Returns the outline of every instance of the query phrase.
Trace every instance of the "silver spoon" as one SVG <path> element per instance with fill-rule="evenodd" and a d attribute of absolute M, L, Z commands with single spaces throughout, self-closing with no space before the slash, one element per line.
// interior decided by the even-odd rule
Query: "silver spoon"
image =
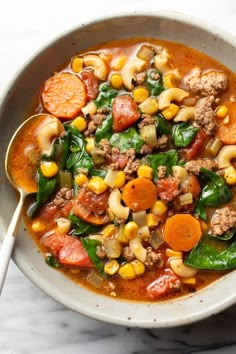
<path fill-rule="evenodd" d="M 55 120 L 56 118 L 48 114 L 37 114 L 30 117 L 25 121 L 21 124 L 14 134 L 10 141 L 6 154 L 5 161 L 5 169 L 6 175 L 8 179 L 14 188 L 19 192 L 20 196 L 18 204 L 15 210 L 10 223 L 8 229 L 1 246 L 0 253 L 0 295 L 4 283 L 9 263 L 14 246 L 16 238 L 20 223 L 24 202 L 27 195 L 37 192 L 37 186 L 36 179 L 30 171 L 29 166 L 24 166 L 24 170 L 21 175 L 19 180 L 16 175 L 13 175 L 12 166 L 12 162 L 14 158 L 16 159 L 17 154 L 16 149 L 19 139 L 29 127 L 33 130 L 39 129 L 39 125 L 45 121 L 45 118 L 48 122 L 51 118 Z M 35 169 L 35 176 L 36 174 L 36 162 L 34 167 Z M 21 178 L 23 174 L 24 178 Z"/>

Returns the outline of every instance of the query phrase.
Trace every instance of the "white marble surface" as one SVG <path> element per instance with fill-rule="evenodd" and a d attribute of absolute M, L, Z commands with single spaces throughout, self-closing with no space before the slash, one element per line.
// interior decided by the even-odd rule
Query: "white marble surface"
<path fill-rule="evenodd" d="M 230 354 L 236 353 L 235 323 L 236 319 L 236 306 L 229 308 L 224 312 L 206 320 L 190 325 L 178 328 L 146 330 L 121 327 L 100 322 L 84 317 L 65 308 L 43 293 L 23 275 L 16 265 L 11 262 L 7 277 L 0 301 L 0 354 L 63 354 L 72 353 L 132 354 L 157 353 L 182 354 L 193 353 L 202 354 L 209 353 Z M 219 2 L 212 0 L 197 1 L 185 0 L 180 1 L 170 0 L 161 1 L 153 0 L 101 0 L 84 2 L 80 0 L 55 1 L 45 0 L 38 1 L 16 0 L 7 0 L 1 3 L 0 18 L 0 95 L 4 92 L 5 88 L 25 60 L 47 41 L 52 39 L 62 32 L 92 17 L 106 13 L 110 14 L 116 10 L 129 8 L 135 10 L 139 8 L 145 8 L 147 4 L 151 8 L 172 10 L 190 14 L 218 25 L 236 35 L 236 2 L 232 0 L 226 0 Z"/>

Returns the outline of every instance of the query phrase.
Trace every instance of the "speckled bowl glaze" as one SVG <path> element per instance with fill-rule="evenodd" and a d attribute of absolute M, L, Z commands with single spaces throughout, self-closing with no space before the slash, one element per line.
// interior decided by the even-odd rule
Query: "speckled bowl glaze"
<path fill-rule="evenodd" d="M 15 130 L 27 113 L 39 88 L 55 69 L 65 63 L 76 53 L 96 44 L 125 37 L 140 36 L 155 37 L 179 42 L 195 48 L 213 57 L 227 66 L 232 70 L 236 71 L 236 40 L 232 36 L 220 29 L 198 20 L 178 13 L 159 11 L 151 8 L 147 13 L 124 13 L 105 18 L 100 18 L 85 24 L 78 24 L 77 28 L 72 29 L 47 45 L 38 53 L 20 70 L 2 98 L 0 108 L 1 153 L 0 176 L 0 239 L 5 234 L 14 209 L 16 205 L 16 193 L 6 179 L 4 169 L 4 157 L 9 140 Z M 23 272 L 30 279 L 41 289 L 50 296 L 67 307 L 81 314 L 103 321 L 128 326 L 133 326 L 145 328 L 178 326 L 194 322 L 213 315 L 235 303 L 236 299 L 235 287 L 236 273 L 232 272 L 210 286 L 194 294 L 174 300 L 160 303 L 144 303 L 130 302 L 107 297 L 101 296 L 77 285 L 61 274 L 47 266 L 42 255 L 39 251 L 22 223 L 18 236 L 13 256 L 14 261 Z"/>

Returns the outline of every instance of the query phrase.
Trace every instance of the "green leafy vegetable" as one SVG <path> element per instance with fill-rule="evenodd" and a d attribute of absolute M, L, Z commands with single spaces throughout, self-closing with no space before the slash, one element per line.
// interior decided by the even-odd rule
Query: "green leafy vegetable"
<path fill-rule="evenodd" d="M 48 255 L 45 259 L 46 263 L 50 266 L 54 268 L 57 268 L 58 269 L 62 267 L 62 265 L 57 258 L 58 257 L 56 257 L 53 255 Z"/>
<path fill-rule="evenodd" d="M 98 240 L 86 238 L 81 238 L 81 241 L 83 246 L 93 263 L 97 270 L 101 273 L 102 273 L 104 268 L 104 264 L 101 259 L 97 256 L 96 252 L 97 250 L 97 246 L 102 244 Z"/>
<path fill-rule="evenodd" d="M 72 227 L 73 229 L 72 234 L 75 236 L 83 236 L 90 234 L 95 233 L 101 230 L 101 227 L 96 226 L 89 224 L 78 217 L 72 213 L 70 213 L 68 217 L 68 218 L 72 223 Z"/>
<path fill-rule="evenodd" d="M 70 135 L 67 133 L 66 132 L 63 136 L 56 139 L 55 140 L 53 144 L 52 154 L 52 158 L 58 165 L 60 169 L 65 169 L 66 165 L 66 162 L 68 158 L 70 150 L 69 148 L 70 146 Z"/>
<path fill-rule="evenodd" d="M 54 177 L 48 178 L 43 175 L 40 169 L 38 169 L 37 173 L 38 189 L 35 202 L 30 208 L 29 212 L 29 216 L 32 218 L 37 211 L 44 203 L 48 201 L 48 199 L 52 194 L 54 192 L 57 185 L 57 177 Z"/>
<path fill-rule="evenodd" d="M 93 176 L 98 176 L 104 178 L 105 178 L 107 172 L 105 170 L 101 170 L 93 168 L 90 170 L 90 175 Z"/>
<path fill-rule="evenodd" d="M 192 250 L 188 255 L 184 262 L 186 265 L 201 269 L 214 270 L 224 270 L 236 268 L 236 256 L 235 258 L 236 250 L 236 241 L 235 237 L 230 239 L 226 241 L 210 235 L 204 235 L 196 246 Z"/>
<path fill-rule="evenodd" d="M 86 142 L 82 134 L 74 127 L 70 124 L 67 124 L 65 127 L 70 134 L 70 153 L 66 163 L 66 167 L 69 171 L 76 172 L 77 172 L 79 168 L 84 168 L 88 170 L 89 171 L 94 165 L 91 155 L 87 153 L 85 149 L 86 145 Z"/>
<path fill-rule="evenodd" d="M 149 70 L 147 74 L 147 83 L 148 89 L 149 89 L 152 96 L 158 96 L 161 92 L 165 90 L 164 86 L 163 88 L 162 74 L 157 70 L 153 68 Z M 155 76 L 160 78 L 156 79 L 155 79 Z"/>
<path fill-rule="evenodd" d="M 174 129 L 174 132 L 173 137 L 175 146 L 180 147 L 187 147 L 192 141 L 196 135 L 199 130 L 199 128 L 195 127 L 193 127 L 190 123 L 186 122 L 178 124 L 177 124 Z"/>
<path fill-rule="evenodd" d="M 94 102 L 97 107 L 97 108 L 106 107 L 111 107 L 112 101 L 117 95 L 118 93 L 118 91 L 114 89 L 107 83 L 101 83 L 99 89 L 99 93 L 96 100 L 94 100 Z"/>
<path fill-rule="evenodd" d="M 155 182 L 158 178 L 158 167 L 161 166 L 166 166 L 167 170 L 166 171 L 166 175 L 170 175 L 172 171 L 172 167 L 178 164 L 178 155 L 176 151 L 175 150 L 171 150 L 166 152 L 156 154 L 148 155 L 141 160 L 141 165 L 144 161 L 148 163 L 149 163 L 152 168 L 154 172 L 154 180 Z"/>
<path fill-rule="evenodd" d="M 206 215 L 205 207 L 214 207 L 222 205 L 228 202 L 232 199 L 233 195 L 231 189 L 226 183 L 224 178 L 218 174 L 214 172 L 208 170 L 202 167 L 201 170 L 200 181 L 202 186 L 202 190 L 198 200 L 194 211 L 196 215 L 200 217 L 201 219 L 206 220 L 207 216 Z"/>
<path fill-rule="evenodd" d="M 123 132 L 119 133 L 114 133 L 111 138 L 110 141 L 111 146 L 116 146 L 120 148 L 120 152 L 123 152 L 131 148 L 134 148 L 136 152 L 139 152 L 144 142 L 141 138 L 137 131 L 134 127 L 130 127 L 130 128 Z"/>
<path fill-rule="evenodd" d="M 109 140 L 112 135 L 113 131 L 112 129 L 113 121 L 112 114 L 109 114 L 102 122 L 100 126 L 99 125 L 95 133 L 95 138 L 97 143 L 98 143 L 102 140 L 100 139 L 107 139 Z"/>
<path fill-rule="evenodd" d="M 156 115 L 158 116 L 154 116 L 154 118 L 157 124 L 157 135 L 161 136 L 161 135 L 165 134 L 167 135 L 171 134 L 171 129 L 170 125 L 167 121 L 166 118 L 165 120 L 161 114 Z"/>

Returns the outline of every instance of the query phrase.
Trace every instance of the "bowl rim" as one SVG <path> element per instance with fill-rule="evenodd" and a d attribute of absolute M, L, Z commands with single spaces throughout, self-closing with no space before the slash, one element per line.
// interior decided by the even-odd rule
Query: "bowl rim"
<path fill-rule="evenodd" d="M 66 307 L 74 311 L 91 318 L 114 324 L 122 325 L 130 327 L 149 328 L 154 328 L 175 327 L 199 321 L 211 316 L 235 304 L 236 296 L 233 292 L 227 292 L 227 297 L 217 297 L 217 301 L 214 300 L 211 306 L 207 306 L 202 305 L 197 312 L 184 314 L 182 317 L 157 320 L 153 319 L 140 321 L 140 319 L 131 318 L 127 317 L 123 318 L 114 317 L 112 313 L 108 316 L 106 312 L 101 311 L 97 311 L 93 308 L 80 307 L 79 310 L 70 299 L 65 298 L 55 291 L 45 279 L 39 278 L 37 272 L 33 272 L 29 265 L 21 258 L 16 246 L 12 258 L 20 270 L 39 288 L 45 293 Z M 78 30 L 86 29 L 94 25 L 105 21 L 109 21 L 115 18 L 146 17 L 152 17 L 179 22 L 196 28 L 203 29 L 207 32 L 221 39 L 236 48 L 236 39 L 232 34 L 217 26 L 187 14 L 167 10 L 155 9 L 146 11 L 133 10 L 123 11 L 117 11 L 116 14 L 107 14 L 71 27 L 49 40 L 44 44 L 27 59 L 15 74 L 16 76 L 24 71 L 31 62 L 54 43 L 59 40 Z M 197 295 L 192 295 L 190 302 L 190 306 L 197 297 L 201 303 L 201 297 L 204 291 L 209 291 L 214 294 L 214 288 L 220 286 L 223 280 L 228 286 L 236 275 L 235 270 L 222 278 L 213 285 L 197 292 Z M 148 306 L 149 312 L 154 311 L 156 307 L 163 307 L 177 305 L 181 307 L 179 304 L 182 298 L 171 300 L 168 304 L 165 302 L 143 304 L 139 302 L 130 302 L 130 306 L 134 309 L 140 306 Z M 11 78 L 0 99 L 0 107 L 3 107 L 8 93 L 15 82 L 15 78 Z M 117 304 L 124 302 L 129 303 L 128 301 L 112 299 L 99 295 L 109 303 L 113 302 Z"/>

